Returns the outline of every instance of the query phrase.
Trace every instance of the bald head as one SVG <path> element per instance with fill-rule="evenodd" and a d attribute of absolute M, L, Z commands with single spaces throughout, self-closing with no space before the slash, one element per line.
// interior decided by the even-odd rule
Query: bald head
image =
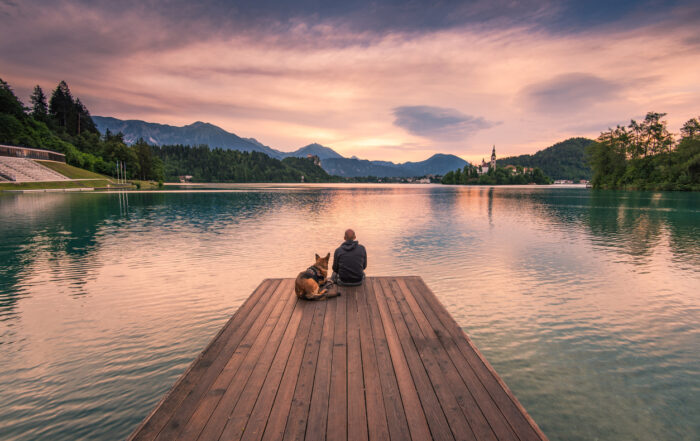
<path fill-rule="evenodd" d="M 347 229 L 345 232 L 344 236 L 344 240 L 348 241 L 355 240 L 356 238 L 355 232 L 351 229 Z"/>

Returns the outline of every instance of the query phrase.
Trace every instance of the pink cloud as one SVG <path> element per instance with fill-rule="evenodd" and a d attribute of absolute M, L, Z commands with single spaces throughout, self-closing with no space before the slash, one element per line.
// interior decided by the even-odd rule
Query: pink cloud
<path fill-rule="evenodd" d="M 696 77 L 700 67 L 700 46 L 693 42 L 694 28 L 661 24 L 565 34 L 556 34 L 527 26 L 499 29 L 468 26 L 421 32 L 389 31 L 382 34 L 355 30 L 332 21 L 312 24 L 301 19 L 291 25 L 270 28 L 280 33 L 267 33 L 260 29 L 243 32 L 221 28 L 208 29 L 194 23 L 182 29 L 168 29 L 168 23 L 142 10 L 109 16 L 95 9 L 78 10 L 67 7 L 52 14 L 39 11 L 35 17 L 21 21 L 23 32 L 30 26 L 50 28 L 48 34 L 27 34 L 28 45 L 46 45 L 57 52 L 65 44 L 70 50 L 45 59 L 27 53 L 25 43 L 6 43 L 9 36 L 22 34 L 20 28 L 1 18 L 4 30 L 0 30 L 2 75 L 25 99 L 36 82 L 48 89 L 64 78 L 94 114 L 180 125 L 202 120 L 281 149 L 291 149 L 314 141 L 333 147 L 342 153 L 371 159 L 418 160 L 433 152 L 451 152 L 472 160 L 482 158 L 495 143 L 500 155 L 529 153 L 571 136 L 596 136 L 606 126 L 596 127 L 599 122 L 624 120 L 651 110 L 667 112 L 671 128 L 676 131 L 683 121 L 696 115 L 700 92 Z M 393 109 L 408 105 L 442 108 L 501 124 L 483 125 L 466 136 L 444 136 L 396 127 Z M 80 38 L 94 38 L 93 42 L 48 40 L 78 26 L 85 31 Z"/>

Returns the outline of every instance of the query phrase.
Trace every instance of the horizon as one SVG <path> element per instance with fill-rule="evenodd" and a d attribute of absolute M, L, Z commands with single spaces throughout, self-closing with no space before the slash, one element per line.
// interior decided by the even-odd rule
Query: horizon
<path fill-rule="evenodd" d="M 280 1 L 242 2 L 234 7 L 221 2 L 152 4 L 66 1 L 51 3 L 41 0 L 22 3 L 0 2 L 0 75 L 26 104 L 36 83 L 48 94 L 63 79 L 93 114 L 179 126 L 203 121 L 285 152 L 314 142 L 332 148 L 345 157 L 402 162 L 423 160 L 437 153 L 453 154 L 475 164 L 496 145 L 498 157 L 531 154 L 571 137 L 596 138 L 602 130 L 643 117 L 647 111 L 666 112 L 670 130 L 676 134 L 684 121 L 697 116 L 700 90 L 696 77 L 700 67 L 700 6 L 689 2 L 623 2 L 612 5 L 592 2 L 553 3 L 538 1 L 515 3 L 475 1 L 468 4 L 446 2 L 436 6 L 421 3 L 381 5 L 358 0 L 341 4 L 302 2 L 292 6 Z"/>

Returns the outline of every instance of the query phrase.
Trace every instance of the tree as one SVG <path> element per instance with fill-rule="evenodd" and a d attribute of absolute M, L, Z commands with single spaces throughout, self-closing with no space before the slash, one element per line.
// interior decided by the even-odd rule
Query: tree
<path fill-rule="evenodd" d="M 454 172 L 452 171 L 448 171 L 443 177 L 441 181 L 442 184 L 447 185 L 451 185 L 455 184 L 454 179 Z"/>
<path fill-rule="evenodd" d="M 47 98 L 39 85 L 36 85 L 32 94 L 30 98 L 31 102 L 31 116 L 35 119 L 39 121 L 46 122 L 48 121 L 48 111 Z"/>
<path fill-rule="evenodd" d="M 631 158 L 643 157 L 669 151 L 674 144 L 673 137 L 668 131 L 666 127 L 666 122 L 661 119 L 666 116 L 666 113 L 648 112 L 644 120 L 640 123 L 632 119 L 628 127 L 630 130 L 628 134 L 629 138 L 628 145 L 628 149 Z M 621 140 L 621 142 L 626 142 L 626 140 Z"/>
<path fill-rule="evenodd" d="M 125 164 L 126 168 L 127 178 L 132 179 L 139 176 L 139 161 L 136 152 L 125 144 L 121 133 L 115 134 L 109 133 L 105 135 L 103 143 L 102 156 L 107 163 L 110 164 L 110 168 L 116 168 L 116 161 L 119 161 Z"/>
<path fill-rule="evenodd" d="M 610 140 L 615 142 L 627 143 L 627 153 L 629 157 L 636 158 L 646 156 L 648 148 L 644 135 L 644 126 L 633 119 L 629 123 L 629 132 L 627 132 L 625 128 L 618 125 L 614 134 L 611 128 L 610 131 Z M 601 137 L 598 138 L 598 142 L 602 142 L 603 133 L 601 133 Z"/>
<path fill-rule="evenodd" d="M 141 138 L 132 146 L 132 148 L 136 154 L 138 160 L 139 170 L 139 176 L 141 180 L 146 180 L 150 179 L 155 180 L 163 180 L 163 165 L 161 160 L 153 154 L 152 147 Z"/>
<path fill-rule="evenodd" d="M 52 94 L 49 104 L 49 114 L 59 127 L 63 127 L 67 132 L 69 123 L 72 119 L 72 115 L 75 111 L 74 101 L 69 88 L 65 81 L 61 81 Z"/>
<path fill-rule="evenodd" d="M 700 138 L 700 123 L 697 118 L 692 118 L 686 122 L 682 127 L 680 131 L 682 139 L 696 139 Z"/>
<path fill-rule="evenodd" d="M 661 118 L 665 117 L 667 113 L 648 112 L 643 123 L 644 134 L 648 147 L 648 153 L 653 155 L 665 152 L 669 152 L 674 144 L 673 135 L 668 132 L 666 125 L 666 121 L 662 121 Z"/>
<path fill-rule="evenodd" d="M 533 170 L 532 175 L 532 182 L 534 182 L 537 184 L 550 184 L 550 181 L 548 177 L 538 168 L 537 168 Z"/>
<path fill-rule="evenodd" d="M 76 114 L 72 116 L 76 119 L 76 130 L 75 134 L 79 135 L 83 132 L 93 133 L 97 134 L 99 133 L 95 124 L 94 123 L 88 110 L 82 103 L 79 98 L 76 100 L 74 105 L 75 113 Z"/>
<path fill-rule="evenodd" d="M 589 161 L 593 170 L 592 186 L 595 188 L 650 190 L 700 190 L 700 123 L 694 118 L 686 122 L 681 130 L 682 137 L 679 143 L 675 142 L 672 134 L 667 131 L 666 124 L 662 119 L 666 114 L 662 113 L 649 112 L 641 123 L 632 120 L 627 129 L 620 127 L 601 133 L 596 143 L 590 145 L 588 151 Z"/>
<path fill-rule="evenodd" d="M 469 172 L 470 164 L 466 164 L 463 169 L 460 176 L 460 182 L 457 183 L 459 184 L 467 184 L 469 180 L 470 177 Z"/>
<path fill-rule="evenodd" d="M 614 129 L 609 129 L 609 131 L 601 133 L 597 141 L 591 144 L 587 148 L 588 160 L 593 170 L 592 185 L 597 188 L 602 188 L 615 187 L 618 181 L 624 173 L 626 168 L 627 152 L 631 149 L 620 141 L 619 135 L 621 131 Z"/>
<path fill-rule="evenodd" d="M 15 95 L 8 83 L 0 79 L 0 113 L 9 114 L 19 119 L 23 119 L 25 115 L 24 112 L 24 107 L 20 100 Z"/>
<path fill-rule="evenodd" d="M 86 133 L 100 134 L 99 133 L 87 109 L 78 98 L 74 99 L 68 86 L 65 81 L 61 81 L 52 94 L 49 104 L 49 114 L 58 127 L 62 127 L 69 136 L 77 136 Z"/>

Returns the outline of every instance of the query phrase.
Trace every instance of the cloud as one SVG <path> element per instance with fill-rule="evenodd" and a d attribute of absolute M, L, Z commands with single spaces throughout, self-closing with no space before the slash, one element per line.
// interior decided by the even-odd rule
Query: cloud
<path fill-rule="evenodd" d="M 464 114 L 456 109 L 430 106 L 401 106 L 393 109 L 393 113 L 396 118 L 394 124 L 399 127 L 403 128 L 415 135 L 437 140 L 448 141 L 459 141 L 478 131 L 492 127 L 494 123 L 487 121 L 483 118 Z"/>
<path fill-rule="evenodd" d="M 532 84 L 523 89 L 522 94 L 527 104 L 538 111 L 547 113 L 570 112 L 578 112 L 594 104 L 608 101 L 618 98 L 624 86 L 613 81 L 607 80 L 588 73 L 565 73 L 548 80 Z"/>
<path fill-rule="evenodd" d="M 477 161 L 494 143 L 502 154 L 530 153 L 569 136 L 596 136 L 611 121 L 621 121 L 650 110 L 668 112 L 672 131 L 698 111 L 697 74 L 700 62 L 694 7 L 649 9 L 645 18 L 623 12 L 646 9 L 621 6 L 617 14 L 601 8 L 607 21 L 575 21 L 584 15 L 567 13 L 572 3 L 516 2 L 490 4 L 485 0 L 462 2 L 445 1 L 430 7 L 420 0 L 411 3 L 358 1 L 338 2 L 263 0 L 237 2 L 172 0 L 165 2 L 86 0 L 0 0 L 0 75 L 26 103 L 35 83 L 48 92 L 63 78 L 94 114 L 180 125 L 202 120 L 276 147 L 305 145 L 314 140 L 349 155 L 372 159 L 421 160 L 429 153 L 449 151 Z M 404 106 L 408 101 L 432 106 Z M 498 130 L 484 130 L 501 120 Z M 520 18 L 519 10 L 534 7 Z"/>

